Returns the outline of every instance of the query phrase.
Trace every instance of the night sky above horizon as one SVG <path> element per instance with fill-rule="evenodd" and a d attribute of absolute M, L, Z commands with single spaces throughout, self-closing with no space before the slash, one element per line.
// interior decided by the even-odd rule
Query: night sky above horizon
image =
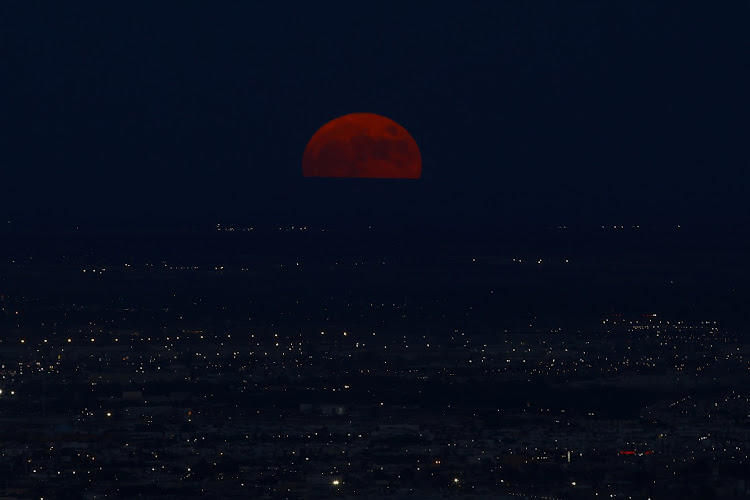
<path fill-rule="evenodd" d="M 2 178 L 1 217 L 37 222 L 188 223 L 288 221 L 394 222 L 410 224 L 558 223 L 562 224 L 679 222 L 723 225 L 746 221 L 748 214 L 748 112 L 750 108 L 750 3 L 575 2 L 448 2 L 277 2 L 146 4 L 3 4 L 0 8 L 0 90 L 0 174 Z M 357 112 L 378 113 L 403 125 L 415 139 L 423 156 L 420 180 L 303 178 L 300 164 L 306 143 L 319 127 L 338 116 Z"/>

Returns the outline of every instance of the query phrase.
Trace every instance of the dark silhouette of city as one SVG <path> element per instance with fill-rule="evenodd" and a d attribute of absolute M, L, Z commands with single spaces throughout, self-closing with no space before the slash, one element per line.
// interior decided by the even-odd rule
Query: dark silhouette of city
<path fill-rule="evenodd" d="M 742 334 L 747 297 L 745 251 L 718 239 L 715 232 L 687 228 L 599 227 L 584 229 L 553 227 L 463 235 L 460 241 L 439 231 L 396 233 L 367 227 L 355 232 L 315 226 L 228 226 L 219 224 L 187 230 L 5 229 L 7 258 L 1 263 L 2 393 L 4 482 L 5 494 L 22 498 L 136 498 L 295 498 L 362 497 L 590 498 L 627 495 L 636 498 L 725 498 L 745 494 L 748 400 L 748 342 Z M 496 240 L 518 242 L 495 253 Z"/>

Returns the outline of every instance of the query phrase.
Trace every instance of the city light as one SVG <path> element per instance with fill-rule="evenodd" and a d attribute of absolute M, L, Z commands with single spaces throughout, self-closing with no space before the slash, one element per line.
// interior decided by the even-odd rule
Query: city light
<path fill-rule="evenodd" d="M 26 481 L 32 472 L 42 491 L 53 476 L 95 488 L 88 478 L 116 487 L 120 464 L 146 459 L 142 472 L 154 484 L 185 486 L 189 480 L 215 492 L 242 484 L 247 497 L 324 495 L 379 496 L 401 491 L 427 497 L 421 487 L 486 494 L 502 488 L 509 497 L 535 496 L 543 487 L 555 493 L 542 500 L 579 494 L 615 498 L 645 498 L 649 488 L 631 480 L 633 467 L 653 470 L 655 492 L 685 483 L 699 467 L 705 477 L 717 475 L 708 464 L 750 463 L 742 428 L 750 419 L 750 394 L 734 377 L 750 372 L 750 341 L 710 317 L 694 320 L 648 307 L 628 313 L 598 308 L 584 328 L 571 319 L 524 317 L 510 325 L 508 308 L 494 309 L 508 294 L 494 280 L 474 295 L 459 286 L 423 298 L 408 287 L 390 294 L 368 290 L 366 281 L 355 293 L 320 292 L 320 298 L 286 285 L 268 300 L 263 287 L 277 278 L 277 268 L 268 266 L 269 281 L 212 298 L 216 276 L 190 281 L 194 266 L 154 259 L 154 266 L 134 265 L 146 285 L 165 281 L 170 292 L 160 305 L 118 286 L 110 295 L 56 305 L 24 296 L 25 328 L 0 301 L 0 320 L 11 336 L 0 340 L 0 406 L 12 432 L 34 438 L 23 448 L 10 446 L 0 459 L 0 466 L 12 465 Z M 587 268 L 584 256 L 568 259 L 531 253 L 518 266 L 507 258 L 482 253 L 475 260 L 489 271 L 498 263 L 520 273 L 567 273 L 563 260 Z M 381 258 L 331 256 L 312 278 L 316 279 L 331 267 L 357 267 L 357 276 L 382 273 Z M 221 280 L 246 280 L 240 269 L 264 269 L 251 260 L 225 266 Z M 583 479 L 606 464 L 608 485 Z M 469 257 L 458 257 L 445 272 L 465 272 Z M 589 398 L 593 386 L 610 392 L 606 404 Z M 317 265 L 309 261 L 295 270 L 295 280 Z M 110 266 L 106 276 L 115 282 L 124 270 Z M 720 474 L 736 485 L 733 469 L 724 466 Z M 29 415 L 43 416 L 45 438 Z M 692 390 L 710 382 L 719 388 L 713 392 Z M 238 474 L 263 480 L 245 483 L 235 482 Z M 543 310 L 543 305 L 530 298 L 527 310 Z M 96 439 L 80 436 L 79 428 L 89 430 Z M 70 448 L 62 455 L 58 450 L 58 440 Z M 222 268 L 215 261 L 201 269 Z M 399 271 L 396 261 L 384 269 Z M 90 265 L 87 280 L 97 274 Z"/>

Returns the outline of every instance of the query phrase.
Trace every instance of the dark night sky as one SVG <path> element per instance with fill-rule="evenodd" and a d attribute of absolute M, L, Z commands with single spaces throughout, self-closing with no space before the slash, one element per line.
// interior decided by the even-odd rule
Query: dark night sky
<path fill-rule="evenodd" d="M 720 224 L 744 221 L 748 215 L 748 112 L 750 108 L 750 2 L 518 2 L 492 0 L 483 2 L 145 2 L 49 4 L 5 1 L 0 8 L 0 149 L 2 215 L 22 221 L 164 223 L 361 221 L 419 223 L 632 223 L 669 222 Z M 384 114 L 405 126 L 423 151 L 423 175 L 419 181 L 306 179 L 301 176 L 301 157 L 308 138 L 325 122 L 344 113 L 365 111 Z"/>

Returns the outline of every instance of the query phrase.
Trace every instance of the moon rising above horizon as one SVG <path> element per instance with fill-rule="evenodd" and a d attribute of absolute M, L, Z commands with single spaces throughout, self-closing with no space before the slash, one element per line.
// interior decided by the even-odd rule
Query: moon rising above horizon
<path fill-rule="evenodd" d="M 372 113 L 353 113 L 339 117 L 323 125 L 310 139 L 305 149 L 302 162 L 303 176 L 310 177 L 369 178 L 391 178 L 418 179 L 421 174 L 421 154 L 413 137 L 400 125 L 391 119 Z"/>

